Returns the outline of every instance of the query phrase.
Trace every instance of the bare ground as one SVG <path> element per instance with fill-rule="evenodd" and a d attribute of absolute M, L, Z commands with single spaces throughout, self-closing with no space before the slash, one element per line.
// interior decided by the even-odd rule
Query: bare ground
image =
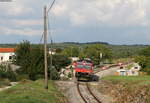
<path fill-rule="evenodd" d="M 56 83 L 61 92 L 68 98 L 69 103 L 84 103 L 77 90 L 77 87 L 75 82 L 67 81 L 57 81 Z M 102 100 L 102 103 L 111 103 L 113 101 L 111 97 L 103 94 L 99 92 L 91 86 L 93 85 L 97 85 L 97 83 L 93 82 L 94 83 L 90 83 L 90 88 L 91 88 L 93 93 L 98 97 L 101 102 Z M 88 103 L 95 103 L 97 102 L 93 101 L 93 96 L 92 98 L 90 94 L 89 94 L 87 89 L 86 86 L 83 85 L 85 84 L 81 85 L 81 91 L 86 98 L 88 99 Z"/>

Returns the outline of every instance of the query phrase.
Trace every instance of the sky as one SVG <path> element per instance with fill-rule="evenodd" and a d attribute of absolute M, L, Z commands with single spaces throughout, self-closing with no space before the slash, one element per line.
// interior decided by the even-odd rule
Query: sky
<path fill-rule="evenodd" d="M 92 42 L 96 41 L 107 42 L 111 44 L 150 44 L 150 0 L 56 0 L 55 4 L 49 13 L 50 32 L 53 38 L 54 42 Z M 48 8 L 53 0 L 12 0 L 12 2 L 0 2 L 0 43 L 18 43 L 24 40 L 28 40 L 34 43 L 40 43 L 40 39 L 43 32 L 43 8 L 46 4 Z"/>

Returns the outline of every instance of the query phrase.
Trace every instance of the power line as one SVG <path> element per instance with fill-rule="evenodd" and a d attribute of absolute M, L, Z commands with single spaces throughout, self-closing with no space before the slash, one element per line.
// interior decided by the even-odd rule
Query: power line
<path fill-rule="evenodd" d="M 53 0 L 53 1 L 48 10 L 47 9 L 47 13 L 51 10 L 55 2 L 55 0 Z"/>
<path fill-rule="evenodd" d="M 40 39 L 39 44 L 41 44 L 44 36 L 44 32 L 43 32 Z"/>

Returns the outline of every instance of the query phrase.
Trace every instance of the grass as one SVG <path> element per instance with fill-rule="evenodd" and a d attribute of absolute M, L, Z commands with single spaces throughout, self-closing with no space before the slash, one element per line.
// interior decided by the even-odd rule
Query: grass
<path fill-rule="evenodd" d="M 125 83 L 136 83 L 137 86 L 137 84 L 140 85 L 150 84 L 150 76 L 110 76 L 102 78 L 102 80 L 108 80 L 113 82 L 114 83 L 124 82 Z"/>
<path fill-rule="evenodd" d="M 7 87 L 5 86 L 10 86 L 10 81 L 7 79 L 0 79 L 0 88 Z"/>
<path fill-rule="evenodd" d="M 39 80 L 34 82 L 32 81 L 26 81 L 22 82 L 15 86 L 7 90 L 0 92 L 0 103 L 66 103 L 67 100 L 66 99 L 56 88 L 53 82 L 51 81 L 49 81 L 49 87 L 48 91 L 43 88 L 45 86 L 43 85 L 44 81 L 43 80 Z"/>
<path fill-rule="evenodd" d="M 104 80 L 120 80 L 133 81 L 146 80 L 150 80 L 150 76 L 110 76 L 102 78 Z"/>

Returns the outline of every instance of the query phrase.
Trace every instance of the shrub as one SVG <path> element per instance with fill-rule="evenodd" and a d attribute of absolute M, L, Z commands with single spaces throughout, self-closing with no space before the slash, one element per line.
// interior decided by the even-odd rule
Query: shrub
<path fill-rule="evenodd" d="M 11 65 L 6 66 L 2 65 L 0 65 L 0 78 L 7 79 L 9 79 L 11 81 L 16 81 L 17 79 L 16 78 L 16 74 L 12 69 L 10 66 Z"/>

